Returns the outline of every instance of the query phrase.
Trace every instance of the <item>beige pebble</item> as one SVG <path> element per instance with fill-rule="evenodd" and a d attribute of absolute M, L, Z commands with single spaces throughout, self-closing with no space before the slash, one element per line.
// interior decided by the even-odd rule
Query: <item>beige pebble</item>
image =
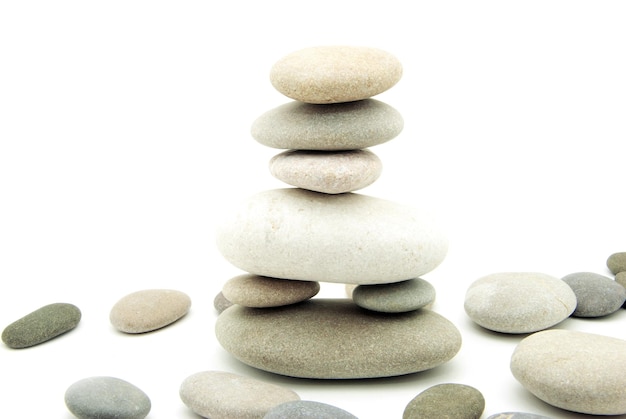
<path fill-rule="evenodd" d="M 110 311 L 110 321 L 115 328 L 126 333 L 143 333 L 162 328 L 178 320 L 188 312 L 191 305 L 191 301 L 188 295 L 180 291 L 165 289 L 149 289 L 135 292 L 127 295 L 119 300 Z"/>
<path fill-rule="evenodd" d="M 232 278 L 224 284 L 222 291 L 225 298 L 234 304 L 237 304 L 248 307 L 255 307 L 259 308 L 283 306 L 293 304 L 307 300 L 316 295 L 320 291 L 320 286 L 318 282 L 310 281 L 302 281 L 272 278 L 251 274 L 244 274 Z"/>

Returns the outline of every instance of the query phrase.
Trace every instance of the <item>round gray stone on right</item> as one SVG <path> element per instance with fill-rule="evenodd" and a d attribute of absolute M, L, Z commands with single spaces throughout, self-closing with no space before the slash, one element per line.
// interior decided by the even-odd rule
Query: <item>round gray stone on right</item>
<path fill-rule="evenodd" d="M 366 309 L 380 312 L 393 313 L 407 312 L 419 309 L 426 306 L 434 301 L 436 293 L 434 287 L 428 282 L 420 278 L 410 279 L 410 280 L 387 284 L 367 285 L 360 285 L 355 288 L 352 293 L 352 298 L 355 304 Z"/>
<path fill-rule="evenodd" d="M 408 403 L 403 413 L 403 419 L 445 418 L 454 419 L 477 419 L 481 417 L 485 407 L 485 401 L 481 392 L 475 388 L 464 384 L 448 383 L 433 386 L 423 391 Z"/>
<path fill-rule="evenodd" d="M 606 263 L 608 268 L 614 275 L 624 271 L 626 271 L 626 252 L 618 252 L 609 256 Z"/>
<path fill-rule="evenodd" d="M 552 419 L 546 416 L 536 414 L 521 412 L 504 412 L 500 413 L 497 413 L 490 416 L 486 419 Z"/>
<path fill-rule="evenodd" d="M 619 310 L 626 300 L 626 288 L 610 278 L 591 272 L 577 272 L 565 276 L 561 279 L 571 287 L 576 295 L 577 301 L 577 305 L 572 315 L 576 317 L 602 317 L 613 313 Z"/>

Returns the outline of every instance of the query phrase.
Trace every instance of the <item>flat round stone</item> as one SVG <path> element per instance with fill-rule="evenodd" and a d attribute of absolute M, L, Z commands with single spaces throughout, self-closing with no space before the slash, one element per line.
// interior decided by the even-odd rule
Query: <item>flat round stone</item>
<path fill-rule="evenodd" d="M 221 291 L 215 296 L 213 303 L 214 303 L 214 307 L 218 313 L 219 314 L 232 305 L 234 304 L 227 299 L 226 299 Z"/>
<path fill-rule="evenodd" d="M 511 358 L 510 367 L 513 375 L 526 389 L 544 402 L 563 409 L 581 413 L 596 415 L 617 415 L 626 414 L 626 399 L 623 394 L 626 386 L 626 341 L 612 337 L 576 331 L 562 330 L 547 330 L 530 335 L 522 340 L 515 349 Z"/>
<path fill-rule="evenodd" d="M 570 286 L 576 295 L 577 301 L 577 305 L 572 315 L 578 317 L 602 317 L 613 313 L 619 310 L 626 300 L 626 289 L 621 285 L 612 279 L 596 273 L 590 272 L 577 272 L 565 276 L 561 279 Z"/>
<path fill-rule="evenodd" d="M 283 149 L 330 151 L 361 149 L 384 143 L 396 137 L 403 129 L 404 121 L 400 113 L 388 104 L 374 99 L 367 99 L 360 101 L 329 105 L 315 105 L 298 102 L 289 102 L 266 112 L 256 119 L 251 126 L 251 136 L 260 143 L 269 147 Z"/>
<path fill-rule="evenodd" d="M 432 216 L 412 207 L 356 193 L 330 195 L 295 188 L 264 191 L 253 196 L 227 213 L 226 218 L 218 223 L 217 247 L 226 260 L 246 272 L 269 277 L 323 282 L 369 284 L 396 282 L 418 277 L 436 268 L 443 260 L 447 251 L 447 240 Z"/>
<path fill-rule="evenodd" d="M 551 419 L 551 418 L 541 415 L 534 414 L 530 413 L 520 412 L 500 412 L 502 413 L 497 413 L 490 416 L 486 419 Z"/>
<path fill-rule="evenodd" d="M 274 177 L 290 185 L 309 190 L 331 194 L 335 194 L 355 191 L 363 188 L 373 183 L 380 175 L 382 171 L 382 162 L 375 154 L 367 150 L 355 150 L 331 152 L 295 150 L 284 152 L 273 157 L 270 162 L 270 171 Z"/>
<path fill-rule="evenodd" d="M 504 272 L 488 275 L 477 280 L 471 284 L 466 293 L 464 307 L 467 314 L 477 324 L 487 329 L 504 333 L 528 333 L 542 330 L 555 325 L 569 317 L 576 307 L 576 296 L 570 287 L 560 279 L 542 273 L 526 272 Z"/>
<path fill-rule="evenodd" d="M 2 335 L 2 341 L 9 347 L 15 349 L 21 349 L 37 345 L 45 342 L 69 331 L 75 328 L 81 320 L 81 311 L 74 305 L 66 303 L 54 303 L 42 307 L 13 322 L 4 329 Z"/>
<path fill-rule="evenodd" d="M 132 384 L 119 378 L 102 376 L 104 377 L 92 377 L 83 379 L 71 385 L 65 392 L 65 403 L 70 412 L 79 419 L 96 419 L 109 418 L 142 419 L 147 416 L 151 408 L 150 398 L 141 390 Z"/>
<path fill-rule="evenodd" d="M 339 379 L 385 377 L 407 374 L 431 369 L 452 359 L 461 347 L 461 335 L 454 325 L 442 316 L 426 309 L 392 315 L 359 309 L 350 299 L 327 299 L 315 298 L 296 305 L 275 308 L 257 309 L 235 305 L 226 310 L 218 317 L 215 330 L 218 341 L 232 355 L 246 364 L 267 371 L 288 376 L 308 378 Z"/>
<path fill-rule="evenodd" d="M 352 294 L 352 297 L 356 305 L 369 310 L 391 313 L 398 313 L 416 310 L 426 306 L 434 301 L 436 293 L 434 287 L 428 282 L 420 278 L 417 278 L 390 284 L 366 285 L 360 285 L 355 288 Z"/>
<path fill-rule="evenodd" d="M 328 404 L 312 401 L 303 401 L 301 400 L 284 403 L 270 410 L 262 419 L 357 419 L 357 417 L 346 411 L 337 407 Z"/>
<path fill-rule="evenodd" d="M 622 272 L 626 271 L 626 252 L 619 252 L 613 254 L 609 256 L 606 263 L 608 268 L 614 275 Z"/>
<path fill-rule="evenodd" d="M 485 401 L 481 392 L 473 387 L 467 385 L 452 383 L 446 383 L 430 387 L 419 394 L 408 403 L 403 413 L 403 419 L 443 418 L 466 419 L 479 419 L 484 411 L 485 405 Z"/>
<path fill-rule="evenodd" d="M 388 90 L 398 82 L 402 75 L 402 66 L 398 59 L 390 53 L 376 48 L 352 46 L 317 46 L 303 49 L 290 53 L 274 64 L 270 71 L 270 82 L 278 91 L 286 96 L 299 101 L 321 104 L 345 102 L 368 98 Z"/>
<path fill-rule="evenodd" d="M 248 307 L 255 307 L 259 308 L 268 307 L 275 307 L 293 304 L 307 300 L 316 295 L 320 289 L 319 282 L 291 280 L 272 278 L 250 274 L 244 274 L 232 278 L 223 285 L 222 292 L 226 299 L 233 303 Z"/>
<path fill-rule="evenodd" d="M 188 312 L 191 305 L 191 301 L 188 295 L 180 291 L 165 289 L 149 289 L 135 292 L 127 295 L 119 300 L 112 308 L 110 312 L 110 321 L 115 328 L 126 333 L 143 333 L 162 328 L 173 323 L 182 317 Z"/>
<path fill-rule="evenodd" d="M 179 395 L 184 404 L 194 412 L 203 417 L 214 419 L 239 418 L 261 418 L 273 408 L 283 403 L 301 399 L 294 391 L 274 384 L 241 375 L 220 371 L 202 371 L 194 374 L 186 378 L 180 386 Z"/>

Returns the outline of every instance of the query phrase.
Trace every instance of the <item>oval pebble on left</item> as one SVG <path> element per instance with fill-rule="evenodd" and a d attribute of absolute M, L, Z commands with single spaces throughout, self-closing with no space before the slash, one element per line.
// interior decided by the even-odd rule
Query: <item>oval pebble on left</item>
<path fill-rule="evenodd" d="M 26 348 L 40 344 L 54 338 L 75 328 L 78 324 L 81 318 L 81 311 L 74 305 L 67 303 L 54 303 L 42 307 L 13 322 L 4 329 L 2 335 L 2 341 L 11 348 L 16 349 Z"/>

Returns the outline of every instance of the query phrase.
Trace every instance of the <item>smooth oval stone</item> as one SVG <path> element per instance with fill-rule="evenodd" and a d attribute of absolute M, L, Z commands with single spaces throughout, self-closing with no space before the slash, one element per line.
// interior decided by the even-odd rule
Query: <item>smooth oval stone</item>
<path fill-rule="evenodd" d="M 371 97 L 386 91 L 397 83 L 402 75 L 402 66 L 398 59 L 390 53 L 376 48 L 349 46 L 317 46 L 303 49 L 290 53 L 274 64 L 270 71 L 270 82 L 278 91 L 286 96 L 299 101 L 321 104 L 347 102 Z"/>
<path fill-rule="evenodd" d="M 599 274 L 588 272 L 579 272 L 567 275 L 561 279 L 570 286 L 576 295 L 577 301 L 577 305 L 572 315 L 578 317 L 602 317 L 613 313 L 619 310 L 626 300 L 626 289 L 621 285 L 612 279 Z"/>
<path fill-rule="evenodd" d="M 45 342 L 69 331 L 75 328 L 81 320 L 81 311 L 74 305 L 67 303 L 54 303 L 42 307 L 13 322 L 4 329 L 2 335 L 2 341 L 9 347 L 15 349 L 21 349 L 37 345 Z"/>
<path fill-rule="evenodd" d="M 147 416 L 151 408 L 151 402 L 148 396 L 141 390 L 132 384 L 119 378 L 102 376 L 103 377 L 92 377 L 83 379 L 71 385 L 65 392 L 65 402 L 67 407 L 73 415 L 80 419 L 98 419 L 109 418 L 142 419 Z"/>
<path fill-rule="evenodd" d="M 485 407 L 485 401 L 481 392 L 473 387 L 467 385 L 451 383 L 446 383 L 433 386 L 427 389 L 418 395 L 408 403 L 403 413 L 403 419 L 445 418 L 454 419 L 476 419 L 480 418 Z"/>
<path fill-rule="evenodd" d="M 626 413 L 626 398 L 623 393 L 626 385 L 626 341 L 611 337 L 583 332 L 563 330 L 547 330 L 530 335 L 522 340 L 515 349 L 511 358 L 510 367 L 514 377 L 529 391 L 544 402 L 560 408 L 576 412 L 597 415 L 617 415 Z"/>
<path fill-rule="evenodd" d="M 265 415 L 263 419 L 357 419 L 357 417 L 346 411 L 337 407 L 328 404 L 312 401 L 301 401 L 293 401 L 284 403 L 272 409 Z"/>
<path fill-rule="evenodd" d="M 613 254 L 609 256 L 606 263 L 608 268 L 614 275 L 622 272 L 626 271 L 626 252 L 619 252 Z"/>
<path fill-rule="evenodd" d="M 356 150 L 332 152 L 323 152 L 296 150 L 284 152 L 273 157 L 270 162 L 270 170 L 273 176 L 286 183 L 301 188 L 324 193 L 335 194 L 349 192 L 361 189 L 373 183 L 380 175 L 382 171 L 382 164 L 379 158 L 373 153 L 367 150 Z"/>
<path fill-rule="evenodd" d="M 409 280 L 390 284 L 366 285 L 360 285 L 356 287 L 352 293 L 352 297 L 355 304 L 365 309 L 390 313 L 398 313 L 412 311 L 426 306 L 434 301 L 436 292 L 433 286 L 428 282 L 420 278 L 417 278 Z"/>
<path fill-rule="evenodd" d="M 331 195 L 293 188 L 264 191 L 255 195 L 229 213 L 226 219 L 219 223 L 216 246 L 228 261 L 243 271 L 269 277 L 324 282 L 366 284 L 389 283 L 418 277 L 436 268 L 443 260 L 447 251 L 447 240 L 430 216 L 414 208 L 389 201 L 354 193 Z"/>
<path fill-rule="evenodd" d="M 261 418 L 274 407 L 283 403 L 301 399 L 293 390 L 259 380 L 227 372 L 217 371 L 204 371 L 189 376 L 182 382 L 179 392 L 180 397 L 184 404 L 197 414 L 203 417 L 214 419 L 243 418 Z"/>
<path fill-rule="evenodd" d="M 541 273 L 527 272 L 505 272 L 488 275 L 477 280 L 471 284 L 466 293 L 464 307 L 467 314 L 475 323 L 489 330 L 505 333 L 528 333 L 542 330 L 555 325 L 569 317 L 574 310 L 577 303 L 575 294 L 567 284 L 558 278 Z"/>
<path fill-rule="evenodd" d="M 275 307 L 293 304 L 310 299 L 318 293 L 321 285 L 317 282 L 292 280 L 272 278 L 250 274 L 244 274 L 232 278 L 224 284 L 222 292 L 226 299 L 233 303 L 248 307 L 254 307 L 258 308 L 269 307 Z"/>
<path fill-rule="evenodd" d="M 227 299 L 226 299 L 221 291 L 215 296 L 213 303 L 214 303 L 214 307 L 218 313 L 219 314 L 232 305 L 234 304 Z"/>
<path fill-rule="evenodd" d="M 624 287 L 626 287 L 626 271 L 622 272 L 621 272 L 615 275 L 615 280 L 616 282 Z"/>
<path fill-rule="evenodd" d="M 486 419 L 552 419 L 546 416 L 529 413 L 521 412 L 500 412 L 502 413 L 493 414 Z"/>
<path fill-rule="evenodd" d="M 120 331 L 127 333 L 143 333 L 162 328 L 178 320 L 188 312 L 191 305 L 191 301 L 188 295 L 180 291 L 165 289 L 149 289 L 135 292 L 127 295 L 119 300 L 110 311 L 110 320 L 113 326 Z"/>
<path fill-rule="evenodd" d="M 456 355 L 461 345 L 461 335 L 452 323 L 440 315 L 426 309 L 393 315 L 359 309 L 350 299 L 325 299 L 317 298 L 295 305 L 276 308 L 256 309 L 235 305 L 224 311 L 218 318 L 216 324 L 216 336 L 221 345 L 236 358 L 249 365 L 267 371 L 288 376 L 308 378 L 339 379 L 385 377 L 413 373 L 433 368 L 448 361 Z"/>
<path fill-rule="evenodd" d="M 315 105 L 298 102 L 289 102 L 266 112 L 256 119 L 251 126 L 251 136 L 260 143 L 269 147 L 283 149 L 330 151 L 362 149 L 384 143 L 396 137 L 403 129 L 404 121 L 400 113 L 388 104 L 374 99 L 367 99 L 361 101 L 330 105 Z"/>

